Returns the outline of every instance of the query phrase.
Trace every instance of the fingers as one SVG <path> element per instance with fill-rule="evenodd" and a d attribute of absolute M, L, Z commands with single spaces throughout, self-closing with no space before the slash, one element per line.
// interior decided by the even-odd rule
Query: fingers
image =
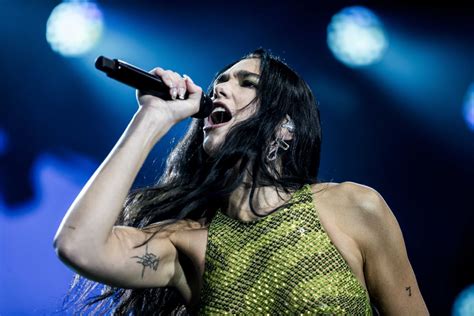
<path fill-rule="evenodd" d="M 184 99 L 187 87 L 186 83 L 184 78 L 182 77 L 176 72 L 169 70 L 165 70 L 160 67 L 156 67 L 158 68 L 153 69 L 150 73 L 154 74 L 160 77 L 166 85 L 170 88 L 169 92 L 173 100 L 177 98 Z"/>
<path fill-rule="evenodd" d="M 200 86 L 196 85 L 193 81 L 188 75 L 184 74 L 183 76 L 185 79 L 186 86 L 189 93 L 189 98 L 199 98 L 201 97 L 202 89 Z"/>

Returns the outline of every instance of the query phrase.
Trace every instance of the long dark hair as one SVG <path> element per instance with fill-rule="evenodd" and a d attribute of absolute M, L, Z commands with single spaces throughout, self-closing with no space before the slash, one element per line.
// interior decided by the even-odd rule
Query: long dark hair
<path fill-rule="evenodd" d="M 168 158 L 165 170 L 158 182 L 154 185 L 132 191 L 126 199 L 123 210 L 116 224 L 143 228 L 153 223 L 171 219 L 175 221 L 180 219 L 203 220 L 208 224 L 218 209 L 226 209 L 229 196 L 243 182 L 245 175 L 250 175 L 251 183 L 246 183 L 250 187 L 250 202 L 257 187 L 272 186 L 280 192 L 291 193 L 308 183 L 318 183 L 318 175 L 322 135 L 318 105 L 309 87 L 303 79 L 280 59 L 264 49 L 258 49 L 220 70 L 215 78 L 241 60 L 248 58 L 260 58 L 260 75 L 255 102 L 257 110 L 250 118 L 233 126 L 227 135 L 223 146 L 211 158 L 203 149 L 203 119 L 193 119 L 187 133 L 174 149 Z M 90 298 L 82 307 L 82 311 L 93 306 L 96 311 L 106 308 L 114 309 L 114 313 L 120 315 L 130 314 L 163 315 L 186 313 L 184 303 L 178 292 L 172 288 L 126 289 L 104 286 L 101 294 Z M 295 127 L 289 150 L 279 152 L 279 159 L 270 162 L 267 158 L 269 144 L 275 139 L 277 129 L 288 116 L 293 120 Z M 97 283 L 88 281 L 77 275 L 71 288 L 76 290 L 76 294 L 72 296 L 75 301 L 83 298 L 97 287 Z M 262 216 L 254 207 L 251 201 L 250 208 L 255 215 Z M 212 82 L 207 93 L 212 97 L 213 91 Z"/>

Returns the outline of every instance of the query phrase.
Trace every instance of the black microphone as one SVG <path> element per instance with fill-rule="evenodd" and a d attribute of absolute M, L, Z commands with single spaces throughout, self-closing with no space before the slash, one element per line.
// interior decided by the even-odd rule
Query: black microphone
<path fill-rule="evenodd" d="M 139 68 L 118 59 L 110 59 L 100 55 L 95 62 L 95 67 L 100 70 L 106 73 L 108 77 L 112 78 L 125 84 L 137 89 L 146 94 L 150 94 L 165 100 L 172 100 L 171 96 L 169 93 L 169 87 L 164 83 L 160 77 L 151 74 Z M 198 118 L 205 118 L 212 112 L 213 102 L 203 91 L 201 98 L 199 111 L 191 117 Z M 189 96 L 186 91 L 185 99 Z"/>

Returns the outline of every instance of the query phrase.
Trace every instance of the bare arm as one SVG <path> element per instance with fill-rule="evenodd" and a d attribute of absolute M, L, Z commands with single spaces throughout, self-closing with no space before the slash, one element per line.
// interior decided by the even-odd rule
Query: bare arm
<path fill-rule="evenodd" d="M 371 299 L 383 315 L 429 315 L 428 311 L 418 286 L 414 272 L 409 261 L 400 227 L 394 215 L 381 195 L 373 189 L 368 187 L 359 185 L 357 189 L 358 193 L 358 204 L 361 210 L 364 232 L 360 240 L 364 259 L 364 272 Z"/>
<path fill-rule="evenodd" d="M 179 233 L 185 230 L 201 228 L 199 223 L 187 220 L 182 220 L 173 224 L 167 225 L 148 242 L 143 244 L 151 236 L 151 232 L 130 227 L 118 226 L 114 227 L 106 245 L 100 251 L 96 251 L 93 259 L 83 262 L 81 253 L 78 258 L 67 256 L 60 258 L 70 267 L 80 274 L 92 280 L 113 286 L 125 288 L 144 288 L 168 286 L 175 286 L 186 290 L 190 287 L 183 283 L 184 272 L 179 261 L 178 251 L 175 244 L 186 245 L 190 244 L 189 235 Z"/>
<path fill-rule="evenodd" d="M 144 241 L 146 234 L 136 229 L 123 227 L 113 227 L 121 210 L 126 197 L 136 176 L 147 156 L 155 144 L 169 129 L 175 123 L 197 112 L 202 90 L 189 79 L 183 80 L 178 74 L 158 68 L 154 72 L 162 77 L 168 86 L 183 87 L 189 91 L 189 99 L 166 101 L 147 95 L 138 95 L 140 106 L 127 128 L 105 160 L 91 177 L 70 207 L 62 221 L 54 239 L 54 246 L 60 258 L 67 264 L 83 274 L 97 280 L 114 280 L 115 285 L 121 278 L 127 280 L 125 284 L 137 285 L 128 278 L 140 278 L 143 273 L 128 272 L 127 268 L 132 256 L 138 262 L 144 255 L 148 259 L 154 259 L 147 253 L 158 252 L 163 264 L 156 266 L 164 271 L 171 268 L 164 262 L 174 262 L 175 250 L 168 234 L 161 234 L 148 245 L 149 248 L 132 248 L 137 244 Z M 152 268 L 154 260 L 148 260 Z M 168 272 L 162 273 L 169 276 Z"/>

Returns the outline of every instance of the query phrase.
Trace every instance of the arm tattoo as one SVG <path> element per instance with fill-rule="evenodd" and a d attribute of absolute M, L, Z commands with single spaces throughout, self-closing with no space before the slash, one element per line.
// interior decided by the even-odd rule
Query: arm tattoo
<path fill-rule="evenodd" d="M 145 255 L 143 256 L 134 256 L 129 258 L 136 258 L 140 259 L 136 262 L 138 263 L 142 265 L 143 265 L 142 273 L 141 275 L 142 279 L 143 279 L 145 268 L 148 267 L 152 268 L 155 272 L 157 270 L 159 262 L 159 258 L 154 254 L 152 253 L 148 253 L 148 242 L 146 245 Z"/>
<path fill-rule="evenodd" d="M 404 289 L 408 292 L 408 296 L 411 296 L 412 295 L 411 291 L 411 287 L 409 286 Z"/>

